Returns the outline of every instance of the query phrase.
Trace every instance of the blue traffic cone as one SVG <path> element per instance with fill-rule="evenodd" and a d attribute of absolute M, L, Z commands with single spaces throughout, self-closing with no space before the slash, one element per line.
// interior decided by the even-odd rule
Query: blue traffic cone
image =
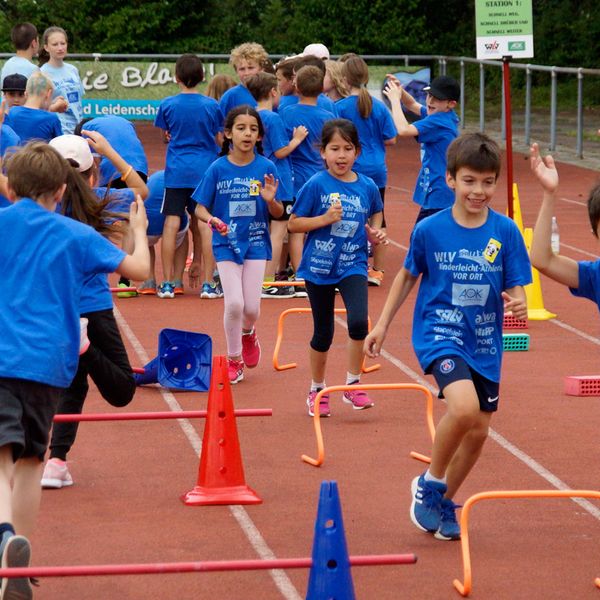
<path fill-rule="evenodd" d="M 336 481 L 324 481 L 321 485 L 312 554 L 312 565 L 310 572 L 306 600 L 321 600 L 325 599 L 346 600 L 355 600 L 355 596 L 343 523 L 341 508 Z"/>
<path fill-rule="evenodd" d="M 159 333 L 158 356 L 158 382 L 163 386 L 182 390 L 201 391 L 208 391 L 210 386 L 212 354 L 212 339 L 206 334 L 170 329 L 164 329 Z"/>
<path fill-rule="evenodd" d="M 134 373 L 134 378 L 137 386 L 146 385 L 151 384 L 158 383 L 158 364 L 159 362 L 158 357 L 156 357 L 153 359 L 144 366 L 144 374 Z"/>

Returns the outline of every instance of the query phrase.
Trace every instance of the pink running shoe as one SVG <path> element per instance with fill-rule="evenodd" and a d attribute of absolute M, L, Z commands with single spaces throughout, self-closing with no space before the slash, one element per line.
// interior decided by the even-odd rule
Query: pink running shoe
<path fill-rule="evenodd" d="M 228 358 L 228 373 L 229 379 L 231 384 L 235 384 L 243 380 L 244 362 L 242 361 L 238 361 Z"/>
<path fill-rule="evenodd" d="M 330 417 L 331 415 L 329 404 L 329 394 L 325 394 L 321 396 L 319 407 L 319 414 L 321 418 L 326 417 Z M 310 392 L 308 396 L 306 401 L 308 408 L 308 412 L 309 416 L 314 417 L 314 410 L 315 400 L 319 390 L 315 390 Z"/>
<path fill-rule="evenodd" d="M 374 406 L 374 402 L 372 401 L 364 390 L 349 390 L 344 392 L 343 396 L 343 400 L 345 403 L 352 404 L 354 410 L 361 410 L 369 408 Z"/>
<path fill-rule="evenodd" d="M 249 368 L 253 368 L 257 366 L 260 360 L 261 354 L 261 349 L 254 327 L 252 332 L 242 334 L 242 358 L 245 365 Z"/>
<path fill-rule="evenodd" d="M 43 488 L 50 489 L 59 489 L 63 487 L 67 487 L 73 485 L 73 480 L 67 466 L 66 462 L 57 458 L 50 458 L 47 462 L 44 468 L 41 484 Z"/>

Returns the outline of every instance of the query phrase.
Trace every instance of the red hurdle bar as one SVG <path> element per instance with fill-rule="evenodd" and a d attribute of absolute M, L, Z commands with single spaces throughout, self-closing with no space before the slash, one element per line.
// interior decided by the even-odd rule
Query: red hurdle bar
<path fill-rule="evenodd" d="M 311 558 L 293 558 L 289 559 L 214 561 L 170 563 L 107 565 L 64 566 L 60 567 L 37 567 L 0 569 L 0 578 L 34 577 L 38 578 L 47 577 L 63 577 L 160 574 L 198 572 L 212 572 L 308 568 L 312 567 L 313 562 Z M 409 564 L 416 564 L 417 558 L 415 554 L 392 554 L 388 555 L 375 555 L 349 556 L 350 566 L 367 566 Z"/>
<path fill-rule="evenodd" d="M 79 414 L 57 414 L 54 418 L 54 422 L 78 422 L 123 421 L 146 420 L 185 419 L 186 418 L 206 418 L 207 414 L 207 410 L 199 410 L 195 411 L 186 411 L 146 412 L 99 413 Z M 234 411 L 235 417 L 264 416 L 272 416 L 272 409 L 239 409 Z"/>

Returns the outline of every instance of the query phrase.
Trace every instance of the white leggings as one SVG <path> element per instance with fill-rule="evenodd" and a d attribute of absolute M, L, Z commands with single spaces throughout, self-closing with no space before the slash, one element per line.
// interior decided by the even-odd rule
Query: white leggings
<path fill-rule="evenodd" d="M 260 315 L 260 303 L 266 260 L 245 260 L 243 266 L 231 261 L 216 262 L 224 294 L 224 326 L 227 344 L 227 354 L 232 357 L 241 355 L 242 345 L 242 329 L 251 330 Z"/>

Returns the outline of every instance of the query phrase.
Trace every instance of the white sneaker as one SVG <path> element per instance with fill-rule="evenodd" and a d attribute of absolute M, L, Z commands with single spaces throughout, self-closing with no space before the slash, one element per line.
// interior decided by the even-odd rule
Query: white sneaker
<path fill-rule="evenodd" d="M 63 487 L 67 487 L 73 485 L 73 480 L 67 466 L 67 463 L 57 458 L 51 458 L 46 463 L 41 481 L 42 487 L 48 489 L 59 489 Z"/>
<path fill-rule="evenodd" d="M 88 319 L 86 318 L 80 318 L 80 342 L 79 355 L 83 354 L 89 349 L 90 343 L 87 333 Z"/>

